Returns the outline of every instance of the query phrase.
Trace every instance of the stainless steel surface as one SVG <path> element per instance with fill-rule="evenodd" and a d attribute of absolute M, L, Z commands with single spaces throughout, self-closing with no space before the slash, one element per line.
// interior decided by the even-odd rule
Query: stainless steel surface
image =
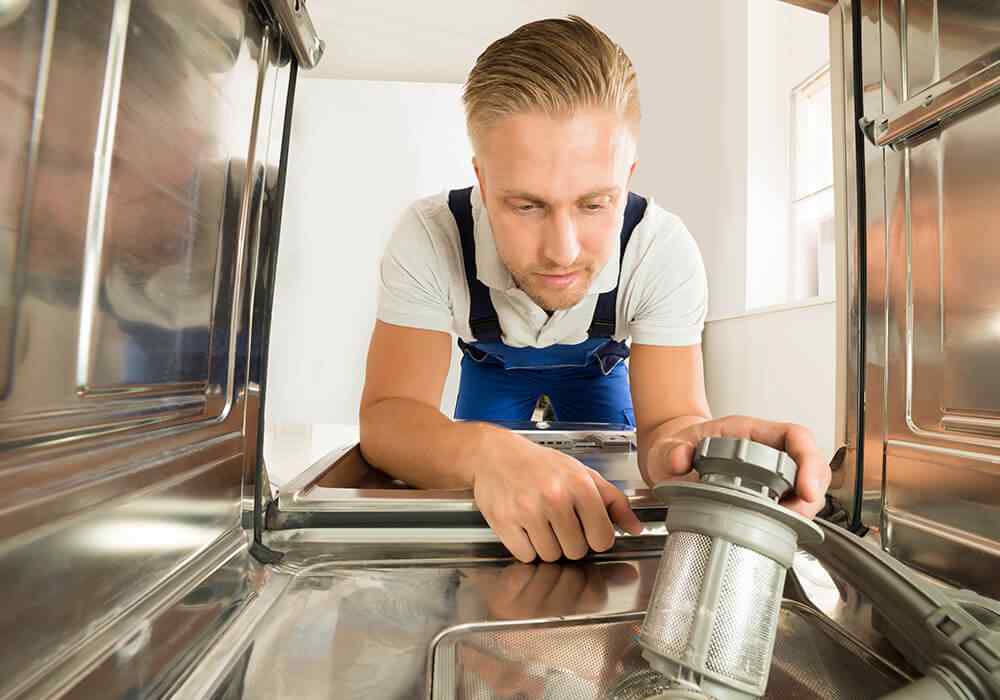
<path fill-rule="evenodd" d="M 327 565 L 320 560 L 296 572 L 296 576 L 257 637 L 247 673 L 246 697 L 329 697 L 331 687 L 346 697 L 411 698 L 424 696 L 427 686 L 428 653 L 436 636 L 448 629 L 470 624 L 640 612 L 655 574 L 656 559 L 645 560 L 581 564 L 528 565 L 503 562 L 473 565 L 393 566 L 386 563 L 377 568 L 361 569 Z M 288 565 L 295 566 L 296 553 L 291 550 Z"/>
<path fill-rule="evenodd" d="M 765 698 L 822 698 L 826 700 L 862 700 L 866 698 L 878 698 L 902 686 L 906 677 L 882 658 L 845 634 L 811 609 L 785 601 L 779 619 L 770 678 Z"/>
<path fill-rule="evenodd" d="M 368 697 L 372 698 L 543 697 L 599 698 L 640 668 L 633 637 L 651 591 L 657 566 L 656 558 L 531 565 L 484 559 L 489 550 L 469 548 L 467 561 L 394 560 L 393 548 L 372 549 L 364 561 L 351 562 L 314 547 L 290 543 L 281 564 L 255 583 L 256 595 L 212 652 L 213 663 L 199 668 L 178 697 L 276 698 Z M 874 698 L 907 680 L 897 670 L 814 612 L 786 600 L 782 608 L 768 698 Z"/>
<path fill-rule="evenodd" d="M 0 195 L 0 464 L 5 488 L 0 500 L 0 597 L 0 698 L 161 696 L 213 641 L 248 598 L 250 564 L 241 513 L 254 476 L 248 465 L 248 430 L 256 440 L 257 396 L 246 380 L 254 364 L 249 341 L 256 249 L 270 233 L 274 161 L 272 108 L 280 74 L 277 46 L 243 1 L 160 3 L 131 1 L 33 0 L 15 20 L 0 22 L 0 167 L 5 185 Z"/>
<path fill-rule="evenodd" d="M 602 700 L 607 697 L 622 678 L 647 668 L 635 639 L 642 616 L 640 612 L 588 618 L 532 622 L 472 624 L 446 630 L 432 642 L 432 700 L 502 697 L 519 694 L 530 697 Z"/>
<path fill-rule="evenodd" d="M 899 94 L 904 96 L 901 103 L 887 108 L 873 121 L 872 136 L 878 145 L 897 145 L 923 131 L 955 118 L 989 99 L 1000 90 L 1000 22 L 995 3 L 980 1 L 955 3 L 938 0 L 907 1 L 898 15 L 898 28 L 893 32 L 900 40 L 895 46 L 905 69 L 900 75 Z"/>
<path fill-rule="evenodd" d="M 854 76 L 852 34 L 853 21 L 849 3 L 839 3 L 828 13 L 829 25 L 832 120 L 835 223 L 836 323 L 836 385 L 834 443 L 839 446 L 831 462 L 832 477 L 829 493 L 844 510 L 849 523 L 857 516 L 855 485 L 858 477 L 858 444 L 860 433 L 858 404 L 860 387 L 858 353 L 860 333 L 859 260 L 857 213 L 857 189 L 854 165 L 855 161 L 853 80 Z"/>
<path fill-rule="evenodd" d="M 355 450 L 319 463 L 271 509 L 288 529 L 262 533 L 281 563 L 262 566 L 249 555 L 246 510 L 252 502 L 260 427 L 261 351 L 274 245 L 287 49 L 278 26 L 260 26 L 262 2 L 38 0 L 0 4 L 0 166 L 6 186 L 0 192 L 0 469 L 6 488 L 0 499 L 0 596 L 0 698 L 41 697 L 421 697 L 429 693 L 432 642 L 478 639 L 478 648 L 454 654 L 462 664 L 455 684 L 519 683 L 548 658 L 558 657 L 558 678 L 597 689 L 595 670 L 626 680 L 629 658 L 581 631 L 600 623 L 632 625 L 648 604 L 663 543 L 662 508 L 639 480 L 633 451 L 583 430 L 541 432 L 618 483 L 650 524 L 643 536 L 618 538 L 612 550 L 579 564 L 517 565 L 483 526 L 392 526 L 395 514 L 478 516 L 467 493 L 417 493 L 368 468 Z M 883 529 L 891 553 L 936 574 L 987 587 L 997 571 L 998 387 L 988 370 L 996 297 L 994 246 L 970 248 L 977 217 L 996 208 L 992 102 L 947 123 L 940 135 L 893 154 L 865 145 L 866 219 L 846 240 L 866 242 L 867 286 L 850 256 L 844 284 L 860 297 L 846 312 L 848 325 L 866 305 L 865 347 L 851 325 L 844 342 L 864 352 L 865 365 L 844 372 L 866 378 L 862 517 Z M 997 46 L 988 4 L 862 2 L 864 114 L 883 114 Z M 869 601 L 842 578 L 833 577 L 842 601 L 825 618 L 787 601 L 780 614 L 768 697 L 870 697 L 898 685 L 904 678 L 874 652 L 890 654 Z M 547 635 L 546 625 L 591 641 L 592 658 Z M 743 605 L 756 588 L 730 578 L 729 596 Z M 323 517 L 370 517 L 359 527 L 323 527 Z M 841 14 L 845 67 L 850 65 L 850 16 Z M 844 131 L 845 175 L 854 167 L 851 128 Z M 725 634 L 717 649 L 720 667 L 736 657 Z M 846 405 L 845 436 L 861 420 Z M 883 452 L 889 457 L 883 509 Z M 938 47 L 930 60 L 918 42 Z M 848 465 L 840 489 L 852 489 Z M 605 636 L 633 646 L 631 635 Z"/>
<path fill-rule="evenodd" d="M 325 50 L 325 43 L 318 35 L 309 13 L 306 0 L 269 0 L 270 5 L 278 19 L 282 30 L 282 35 L 288 41 L 300 64 L 305 68 L 314 68 L 320 61 Z"/>
<path fill-rule="evenodd" d="M 222 629 L 238 616 L 253 597 L 249 573 L 251 566 L 244 533 L 234 529 L 201 553 L 195 562 L 177 572 L 176 576 L 164 582 L 162 594 L 148 596 L 123 614 L 87 644 L 67 654 L 54 665 L 37 674 L 16 691 L 14 696 L 36 697 L 97 698 L 156 697 L 189 671 L 191 661 L 207 651 Z"/>
<path fill-rule="evenodd" d="M 15 21 L 18 20 L 29 4 L 30 0 L 0 0 L 0 28 L 7 24 L 11 24 Z"/>
<path fill-rule="evenodd" d="M 892 111 L 877 118 L 872 127 L 872 135 L 875 145 L 900 147 L 903 142 L 945 122 L 956 118 L 989 100 L 1000 91 L 1000 50 L 995 50 L 911 97 Z"/>
<path fill-rule="evenodd" d="M 843 100 L 834 100 L 840 128 L 835 128 L 835 176 L 844 190 L 838 212 L 844 218 L 840 259 L 844 270 L 838 274 L 838 316 L 842 325 L 837 377 L 844 377 L 836 427 L 843 435 L 844 454 L 834 462 L 830 493 L 845 511 L 848 524 L 879 525 L 882 509 L 883 449 L 886 433 L 886 346 L 888 342 L 886 321 L 888 256 L 885 214 L 887 197 L 893 197 L 891 170 L 887 173 L 884 153 L 860 135 L 854 113 L 878 114 L 900 101 L 892 87 L 883 83 L 883 64 L 893 62 L 893 55 L 883 56 L 882 34 L 892 30 L 883 26 L 882 16 L 899 16 L 893 0 L 843 0 L 831 14 L 831 65 L 835 75 L 841 67 Z M 860 95 L 856 94 L 855 81 L 860 85 Z"/>
<path fill-rule="evenodd" d="M 983 225 L 997 218 L 1000 105 L 994 97 L 943 121 L 938 128 L 901 144 L 901 150 L 876 153 L 867 145 L 867 253 L 865 450 L 863 518 L 870 524 L 881 525 L 886 548 L 894 555 L 928 572 L 996 596 L 1000 590 L 1000 476 L 1000 384 L 995 366 L 1000 285 L 995 280 L 1000 251 L 989 236 L 983 237 Z M 941 3 L 932 1 L 887 0 L 864 5 L 863 52 L 866 92 L 865 115 L 903 113 L 914 100 L 940 89 L 963 90 L 970 85 L 959 80 L 991 70 L 1000 41 L 997 7 L 992 3 Z M 885 473 L 879 492 L 875 491 L 878 473 Z"/>
<path fill-rule="evenodd" d="M 279 491 L 272 520 L 272 527 L 313 527 L 319 524 L 333 524 L 338 513 L 356 520 L 364 513 L 393 515 L 401 518 L 406 514 L 465 514 L 481 521 L 470 489 L 440 490 L 411 488 L 368 464 L 356 445 L 327 454 Z M 633 432 L 553 424 L 543 429 L 517 429 L 519 433 L 539 443 L 569 454 L 596 470 L 621 489 L 643 519 L 662 522 L 663 505 L 651 495 L 639 472 Z M 336 523 L 348 526 L 347 519 Z M 468 517 L 461 522 L 472 523 Z"/>
<path fill-rule="evenodd" d="M 880 526 L 884 483 L 884 444 L 887 427 L 886 349 L 889 342 L 887 319 L 890 252 L 888 248 L 887 207 L 896 198 L 898 182 L 893 169 L 887 162 L 885 152 L 862 138 L 863 163 L 857 165 L 863 168 L 864 184 L 864 229 L 857 240 L 864 246 L 864 285 L 861 290 L 864 330 L 862 349 L 864 390 L 862 398 L 863 413 L 863 457 L 861 477 L 861 522 L 868 526 Z M 883 80 L 883 64 L 898 64 L 898 53 L 885 52 L 882 37 L 883 31 L 889 38 L 891 27 L 883 27 L 882 9 L 890 16 L 899 16 L 893 0 L 882 3 L 877 0 L 858 0 L 860 6 L 862 114 L 878 114 L 901 101 L 898 92 Z"/>

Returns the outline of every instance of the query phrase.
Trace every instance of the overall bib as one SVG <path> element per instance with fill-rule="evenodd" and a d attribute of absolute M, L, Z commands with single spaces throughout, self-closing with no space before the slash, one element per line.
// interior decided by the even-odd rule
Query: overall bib
<path fill-rule="evenodd" d="M 635 421 L 625 360 L 630 355 L 626 344 L 612 339 L 616 326 L 617 288 L 599 295 L 586 341 L 573 345 L 555 345 L 544 348 L 519 348 L 506 345 L 501 341 L 501 327 L 488 288 L 477 276 L 471 196 L 472 187 L 449 192 L 449 206 L 459 230 L 465 273 L 470 295 L 470 326 L 475 342 L 458 341 L 463 354 L 459 392 L 455 413 L 457 419 L 497 422 L 529 420 L 539 397 L 544 394 L 551 398 L 558 421 L 611 423 L 635 426 Z M 644 215 L 647 203 L 643 197 L 629 193 L 620 236 L 619 280 L 622 259 L 633 230 Z"/>

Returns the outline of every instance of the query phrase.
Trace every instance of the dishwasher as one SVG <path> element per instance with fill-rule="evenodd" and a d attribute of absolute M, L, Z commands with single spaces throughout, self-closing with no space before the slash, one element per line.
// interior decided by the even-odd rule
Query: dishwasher
<path fill-rule="evenodd" d="M 538 422 L 507 425 L 527 438 L 580 459 L 622 489 L 644 525 L 641 535 L 619 534 L 612 549 L 577 562 L 519 564 L 491 533 L 468 490 L 414 490 L 367 463 L 356 443 L 337 447 L 279 487 L 272 486 L 263 449 L 268 342 L 297 77 L 322 61 L 327 49 L 301 0 L 106 0 L 11 0 L 0 2 L 0 168 L 6 177 L 0 199 L 0 472 L 7 487 L 0 499 L 0 698 L 348 698 L 662 700 L 676 698 L 1000 700 L 1000 375 L 997 371 L 1000 251 L 986 230 L 1000 215 L 1000 10 L 991 2 L 956 0 L 800 0 L 829 17 L 837 216 L 838 442 L 826 506 L 815 521 L 797 522 L 774 501 L 794 480 L 795 464 L 746 440 L 699 445 L 698 480 L 647 486 L 638 473 L 635 431 L 627 426 Z"/>

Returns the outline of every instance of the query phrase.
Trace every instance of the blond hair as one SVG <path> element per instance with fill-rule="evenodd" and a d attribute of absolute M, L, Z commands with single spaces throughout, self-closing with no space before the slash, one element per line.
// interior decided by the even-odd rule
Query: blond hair
<path fill-rule="evenodd" d="M 596 107 L 607 109 L 623 118 L 637 139 L 640 115 L 638 83 L 633 64 L 625 52 L 602 31 L 582 18 L 571 15 L 564 19 L 546 19 L 525 24 L 510 34 L 495 41 L 479 56 L 466 81 L 463 97 L 469 134 L 475 148 L 481 134 L 504 117 L 516 113 L 537 112 L 556 117 L 566 116 L 579 109 Z"/>

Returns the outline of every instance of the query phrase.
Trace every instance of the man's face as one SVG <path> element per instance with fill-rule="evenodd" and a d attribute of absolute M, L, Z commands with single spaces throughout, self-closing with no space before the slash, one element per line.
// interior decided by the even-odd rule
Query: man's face
<path fill-rule="evenodd" d="M 595 276 L 602 270 L 615 250 L 630 178 L 635 166 L 636 142 L 624 120 L 607 111 L 593 108 L 557 119 L 537 112 L 507 116 L 482 134 L 474 163 L 499 255 L 520 289 L 546 311 L 572 307 L 585 296 Z"/>

